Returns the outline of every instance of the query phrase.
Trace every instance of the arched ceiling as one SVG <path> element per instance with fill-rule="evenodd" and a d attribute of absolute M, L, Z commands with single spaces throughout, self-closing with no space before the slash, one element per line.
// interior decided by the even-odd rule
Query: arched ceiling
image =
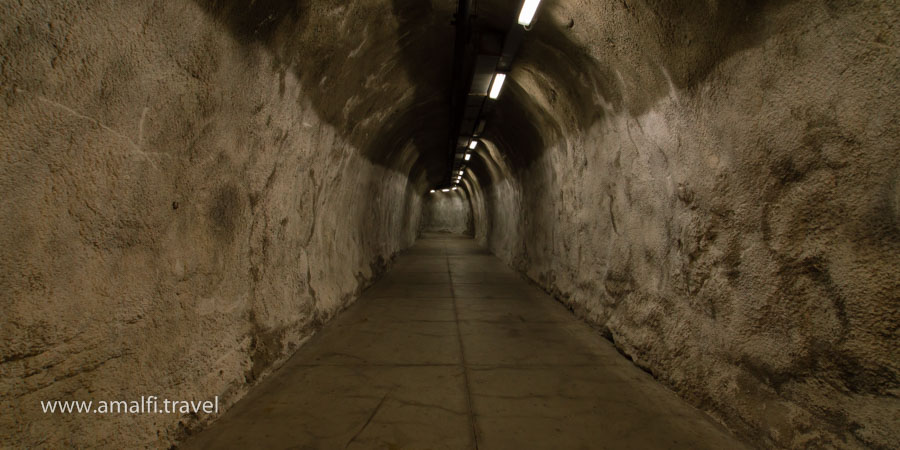
<path fill-rule="evenodd" d="M 238 41 L 266 47 L 276 58 L 279 71 L 292 71 L 307 88 L 297 101 L 311 106 L 372 162 L 392 168 L 435 187 L 445 182 L 450 169 L 449 150 L 457 132 L 451 130 L 452 114 L 450 106 L 457 1 L 387 0 L 326 4 L 281 0 L 196 0 L 204 9 L 227 25 Z M 727 9 L 680 0 L 637 5 L 603 3 L 590 5 L 568 0 L 544 0 L 519 50 L 503 93 L 487 116 L 484 138 L 493 140 L 516 167 L 527 166 L 554 140 L 571 128 L 585 129 L 610 112 L 640 113 L 674 86 L 687 88 L 706 76 L 718 59 L 757 41 L 764 31 L 755 26 L 752 12 L 766 5 L 748 1 Z M 472 3 L 474 28 L 504 33 L 515 24 L 522 0 L 477 0 Z M 692 21 L 690 28 L 674 26 L 687 20 Z"/>
<path fill-rule="evenodd" d="M 406 173 L 411 177 L 437 186 L 445 179 L 449 168 L 448 151 L 452 138 L 450 105 L 456 1 L 382 0 L 331 5 L 279 0 L 261 0 L 250 2 L 235 0 L 195 0 L 210 14 L 227 25 L 237 40 L 245 44 L 265 46 L 276 58 L 278 70 L 297 76 L 307 88 L 298 102 L 312 107 L 371 161 Z M 540 108 L 516 82 L 522 72 L 536 69 L 526 60 L 514 64 L 513 79 L 500 101 L 494 119 L 488 118 L 488 132 L 505 148 L 518 149 L 513 159 L 526 165 L 540 147 L 542 131 L 535 128 L 548 120 L 540 117 Z M 555 69 L 543 77 L 560 77 L 556 85 L 565 85 L 572 80 L 571 45 L 554 27 L 537 27 L 525 37 L 524 55 L 537 59 L 550 58 Z M 473 22 L 476 28 L 504 33 L 514 24 L 521 0 L 479 0 L 472 4 Z M 543 9 L 555 2 L 545 0 Z"/>

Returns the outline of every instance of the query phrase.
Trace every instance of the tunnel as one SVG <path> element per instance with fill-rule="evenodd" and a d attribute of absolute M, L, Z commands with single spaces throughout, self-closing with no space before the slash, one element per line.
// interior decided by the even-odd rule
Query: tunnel
<path fill-rule="evenodd" d="M 900 4 L 878 0 L 295 0 L 7 0 L 0 10 L 0 448 L 789 448 L 898 448 L 900 429 Z"/>

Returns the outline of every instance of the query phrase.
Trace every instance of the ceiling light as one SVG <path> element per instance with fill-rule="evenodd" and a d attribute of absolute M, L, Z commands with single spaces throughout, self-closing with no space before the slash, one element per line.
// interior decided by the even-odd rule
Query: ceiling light
<path fill-rule="evenodd" d="M 490 89 L 489 96 L 492 99 L 497 99 L 499 95 L 501 89 L 507 75 L 502 73 L 497 73 L 495 76 Z"/>
<path fill-rule="evenodd" d="M 464 160 L 466 161 L 470 160 L 471 156 L 470 152 L 469 154 L 468 152 L 466 155 L 465 153 Z"/>
<path fill-rule="evenodd" d="M 473 140 L 472 140 L 469 145 L 469 149 L 475 149 L 477 145 L 477 141 Z"/>
<path fill-rule="evenodd" d="M 452 190 L 456 190 L 459 188 L 454 186 L 452 189 Z"/>
<path fill-rule="evenodd" d="M 463 170 L 460 170 L 459 173 L 460 176 L 462 176 L 464 172 Z"/>
<path fill-rule="evenodd" d="M 435 190 L 433 189 L 429 191 L 431 192 L 429 193 L 435 193 Z"/>
<path fill-rule="evenodd" d="M 519 24 L 527 27 L 530 26 L 540 2 L 540 0 L 525 0 L 519 15 L 518 20 Z"/>
<path fill-rule="evenodd" d="M 442 192 L 449 192 L 449 189 L 442 189 Z"/>

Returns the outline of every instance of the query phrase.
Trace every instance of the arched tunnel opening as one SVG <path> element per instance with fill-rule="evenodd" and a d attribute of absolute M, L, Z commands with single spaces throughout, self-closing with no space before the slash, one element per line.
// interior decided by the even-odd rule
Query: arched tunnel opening
<path fill-rule="evenodd" d="M 0 2 L 0 230 L 0 447 L 385 448 L 895 448 L 900 440 L 900 125 L 899 6 L 885 1 L 491 0 L 175 0 L 144 2 L 23 0 Z"/>

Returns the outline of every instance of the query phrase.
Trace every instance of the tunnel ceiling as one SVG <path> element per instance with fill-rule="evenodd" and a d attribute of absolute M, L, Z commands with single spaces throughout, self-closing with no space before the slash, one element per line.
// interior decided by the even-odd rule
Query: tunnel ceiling
<path fill-rule="evenodd" d="M 322 118 L 336 128 L 340 135 L 348 137 L 366 158 L 378 164 L 404 172 L 416 179 L 424 172 L 429 183 L 436 183 L 446 169 L 445 150 L 448 138 L 449 92 L 453 44 L 452 18 L 455 7 L 454 1 L 424 2 L 409 0 L 351 3 L 333 6 L 311 5 L 305 2 L 274 0 L 248 2 L 233 0 L 196 0 L 208 13 L 225 23 L 239 42 L 264 46 L 276 57 L 278 70 L 293 72 L 307 88 L 297 102 L 308 102 Z"/>
<path fill-rule="evenodd" d="M 265 46 L 276 58 L 277 70 L 291 71 L 308 87 L 299 102 L 309 102 L 324 119 L 346 136 L 372 161 L 408 174 L 413 179 L 423 177 L 431 187 L 445 183 L 449 169 L 448 152 L 455 137 L 451 130 L 453 119 L 450 108 L 456 2 L 452 0 L 426 2 L 411 0 L 355 3 L 329 8 L 297 1 L 265 0 L 249 2 L 234 0 L 197 0 L 197 4 L 228 27 L 240 43 Z M 495 120 L 488 114 L 488 130 L 505 151 L 516 149 L 512 159 L 526 165 L 542 146 L 535 123 L 546 123 L 537 104 L 520 88 L 513 87 L 498 103 L 501 108 Z M 578 54 L 575 46 L 553 26 L 537 26 L 525 36 L 523 67 L 532 67 L 528 59 L 550 59 L 555 69 L 545 76 L 558 78 L 558 86 L 579 79 L 589 60 Z M 502 35 L 513 25 L 521 4 L 519 0 L 480 0 L 471 5 L 473 31 L 490 30 Z M 543 1 L 541 8 L 553 8 L 555 1 Z M 592 109 L 586 104 L 579 112 L 590 116 Z M 540 9 L 536 21 L 540 23 Z"/>
<path fill-rule="evenodd" d="M 448 156 L 456 136 L 451 108 L 456 1 L 389 0 L 325 5 L 283 0 L 195 0 L 196 5 L 225 25 L 240 44 L 265 47 L 275 58 L 275 70 L 298 77 L 305 88 L 297 101 L 312 106 L 323 119 L 354 144 L 369 160 L 435 186 L 446 182 L 452 160 Z M 588 7 L 572 0 L 543 0 L 512 66 L 512 71 L 494 111 L 487 112 L 485 138 L 494 140 L 515 167 L 526 167 L 567 127 L 585 129 L 612 110 L 640 114 L 673 87 L 687 88 L 702 80 L 720 59 L 753 44 L 765 36 L 756 19 L 769 2 L 739 2 L 724 9 L 688 1 L 651 2 L 639 5 L 598 4 Z M 502 36 L 515 24 L 521 0 L 482 0 L 471 3 L 473 30 L 493 30 Z M 621 42 L 611 40 L 623 27 L 640 29 Z"/>

